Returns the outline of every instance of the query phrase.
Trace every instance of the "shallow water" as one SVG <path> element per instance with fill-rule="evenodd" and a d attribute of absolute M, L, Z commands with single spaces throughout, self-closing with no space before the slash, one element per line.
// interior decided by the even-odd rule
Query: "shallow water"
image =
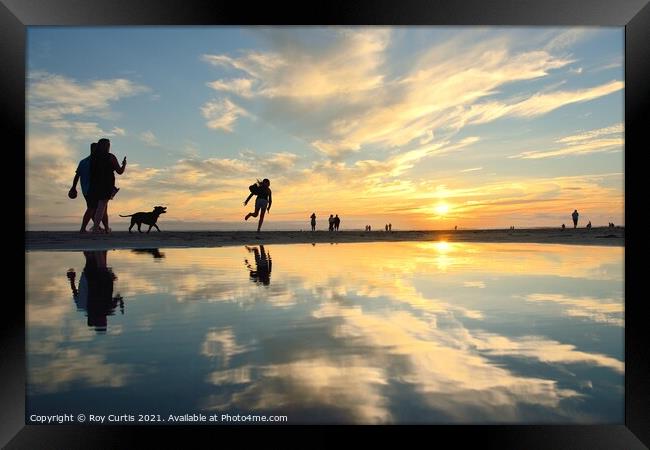
<path fill-rule="evenodd" d="M 399 243 L 317 244 L 95 252 L 27 252 L 27 416 L 34 414 L 149 414 L 166 421 L 169 414 L 227 414 L 286 415 L 289 423 L 624 423 L 624 248 L 538 244 Z"/>

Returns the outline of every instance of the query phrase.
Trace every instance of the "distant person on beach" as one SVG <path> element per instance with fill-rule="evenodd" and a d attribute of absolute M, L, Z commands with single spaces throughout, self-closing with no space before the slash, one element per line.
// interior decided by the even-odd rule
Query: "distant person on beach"
<path fill-rule="evenodd" d="M 316 217 L 315 212 L 310 216 L 311 222 L 311 230 L 314 231 L 315 231 L 316 227 Z"/>
<path fill-rule="evenodd" d="M 371 231 L 371 225 L 368 225 L 368 231 Z"/>
<path fill-rule="evenodd" d="M 457 230 L 457 226 L 456 227 L 455 225 L 454 230 Z"/>
<path fill-rule="evenodd" d="M 91 230 L 96 233 L 104 231 L 108 234 L 111 230 L 108 224 L 108 201 L 114 197 L 118 190 L 115 186 L 115 178 L 114 173 L 123 174 L 126 166 L 126 157 L 122 160 L 122 165 L 119 164 L 115 155 L 110 152 L 110 140 L 103 138 L 98 141 L 96 152 L 91 156 L 90 165 L 90 192 L 89 196 L 93 202 L 97 203 L 94 220 L 95 224 Z M 99 223 L 104 219 L 105 229 L 103 230 L 99 227 Z"/>
<path fill-rule="evenodd" d="M 385 224 L 385 232 L 388 232 L 388 224 Z"/>
<path fill-rule="evenodd" d="M 590 221 L 589 221 L 587 225 L 586 224 L 586 229 L 591 229 L 592 227 L 592 225 Z"/>
<path fill-rule="evenodd" d="M 392 224 L 390 223 L 388 224 L 389 230 L 390 233 L 392 230 Z"/>
<path fill-rule="evenodd" d="M 575 211 L 572 213 L 572 218 L 574 226 L 574 229 L 578 228 L 577 227 L 578 222 L 579 214 L 576 209 Z"/>
<path fill-rule="evenodd" d="M 561 227 L 562 230 L 566 230 L 564 229 L 566 228 L 564 222 Z"/>
<path fill-rule="evenodd" d="M 340 223 L 341 221 L 338 215 L 338 213 L 334 218 L 334 227 L 335 231 L 338 231 L 339 229 Z"/>
<path fill-rule="evenodd" d="M 266 212 L 270 212 L 272 201 L 272 193 L 270 187 L 270 180 L 265 178 L 262 182 L 258 182 L 250 186 L 249 185 L 250 194 L 244 202 L 245 207 L 253 195 L 257 196 L 255 204 L 255 209 L 253 213 L 248 213 L 245 217 L 246 222 L 249 217 L 257 217 L 259 212 L 260 217 L 258 223 L 257 232 L 259 232 L 263 223 L 264 217 Z"/>
<path fill-rule="evenodd" d="M 333 215 L 330 215 L 328 220 L 329 226 L 329 231 L 334 231 L 334 219 Z"/>
<path fill-rule="evenodd" d="M 266 252 L 263 245 L 260 245 L 259 248 L 246 246 L 246 248 L 249 252 L 253 252 L 255 257 L 255 267 L 254 269 L 247 259 L 245 259 L 245 263 L 250 272 L 251 281 L 268 286 L 270 283 L 270 278 L 272 267 L 272 263 L 270 254 Z"/>

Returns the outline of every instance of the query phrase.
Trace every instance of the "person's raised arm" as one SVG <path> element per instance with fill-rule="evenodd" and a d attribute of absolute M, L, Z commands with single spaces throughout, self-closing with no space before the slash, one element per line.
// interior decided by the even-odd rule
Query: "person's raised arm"
<path fill-rule="evenodd" d="M 243 204 L 246 205 L 254 194 L 252 192 L 246 199 Z"/>

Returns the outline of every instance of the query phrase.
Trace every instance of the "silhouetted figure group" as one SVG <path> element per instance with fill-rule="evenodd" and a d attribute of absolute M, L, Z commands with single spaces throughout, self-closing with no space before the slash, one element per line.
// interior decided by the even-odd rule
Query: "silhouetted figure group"
<path fill-rule="evenodd" d="M 115 155 L 110 152 L 110 140 L 103 138 L 96 143 L 92 143 L 90 147 L 91 154 L 79 162 L 72 186 L 68 193 L 69 198 L 77 198 L 76 184 L 80 181 L 82 191 L 87 207 L 82 219 L 80 232 L 84 234 L 91 217 L 94 223 L 91 231 L 97 233 L 110 233 L 108 214 L 108 203 L 120 189 L 115 187 L 115 178 L 114 173 L 122 174 L 126 166 L 126 156 L 120 166 Z M 103 230 L 100 225 L 100 221 L 104 226 Z"/>
<path fill-rule="evenodd" d="M 258 217 L 258 213 L 260 216 L 257 227 L 257 231 L 259 233 L 264 220 L 265 213 L 270 212 L 272 201 L 272 193 L 270 187 L 270 180 L 266 178 L 260 182 L 259 180 L 249 187 L 250 193 L 243 204 L 246 206 L 252 196 L 256 195 L 255 208 L 254 212 L 247 214 L 244 219 L 247 221 L 250 217 Z"/>
<path fill-rule="evenodd" d="M 385 225 L 385 231 L 387 232 L 392 231 L 392 223 L 391 225 L 390 223 Z"/>
<path fill-rule="evenodd" d="M 371 225 L 366 225 L 365 227 L 365 231 L 369 231 L 367 232 L 371 231 Z"/>
<path fill-rule="evenodd" d="M 608 224 L 608 228 L 615 228 L 615 227 L 614 223 L 610 222 Z"/>
<path fill-rule="evenodd" d="M 270 282 L 270 278 L 272 267 L 272 263 L 270 254 L 266 252 L 263 245 L 260 245 L 259 248 L 246 246 L 246 249 L 254 254 L 255 260 L 255 267 L 252 266 L 246 258 L 245 263 L 250 272 L 251 281 L 269 286 Z"/>
<path fill-rule="evenodd" d="M 330 215 L 328 220 L 329 226 L 328 230 L 331 231 L 337 231 L 339 230 L 340 222 L 341 221 L 338 215 L 338 213 L 336 216 Z"/>
<path fill-rule="evenodd" d="M 98 332 L 105 332 L 107 328 L 107 317 L 114 314 L 115 309 L 119 306 L 121 313 L 124 314 L 124 304 L 123 297 L 118 294 L 113 297 L 114 281 L 118 279 L 111 268 L 107 267 L 106 262 L 107 251 L 84 251 L 85 265 L 80 278 L 78 288 L 75 287 L 76 272 L 70 268 L 66 274 L 70 282 L 74 300 L 78 309 L 86 311 L 87 315 L 87 325 L 94 328 Z"/>

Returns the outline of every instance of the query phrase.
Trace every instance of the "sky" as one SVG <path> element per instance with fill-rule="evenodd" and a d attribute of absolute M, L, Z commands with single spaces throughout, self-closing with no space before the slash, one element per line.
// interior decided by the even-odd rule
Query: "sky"
<path fill-rule="evenodd" d="M 367 223 L 378 229 L 391 222 L 393 229 L 429 229 L 569 226 L 574 208 L 580 213 L 580 225 L 624 224 L 624 29 L 620 27 L 254 27 L 28 27 L 27 47 L 26 221 L 29 229 L 77 229 L 85 208 L 82 196 L 70 201 L 67 196 L 79 160 L 89 155 L 90 143 L 107 137 L 118 160 L 127 157 L 126 172 L 115 177 L 120 191 L 108 207 L 113 229 L 128 228 L 128 220 L 117 216 L 167 205 L 168 213 L 160 219 L 161 229 L 255 229 L 257 224 L 242 221 L 252 204 L 242 205 L 255 179 L 270 178 L 274 201 L 264 229 L 309 229 L 309 216 L 315 211 L 318 229 L 325 229 L 328 215 L 339 214 L 342 229 L 363 228 Z"/>

